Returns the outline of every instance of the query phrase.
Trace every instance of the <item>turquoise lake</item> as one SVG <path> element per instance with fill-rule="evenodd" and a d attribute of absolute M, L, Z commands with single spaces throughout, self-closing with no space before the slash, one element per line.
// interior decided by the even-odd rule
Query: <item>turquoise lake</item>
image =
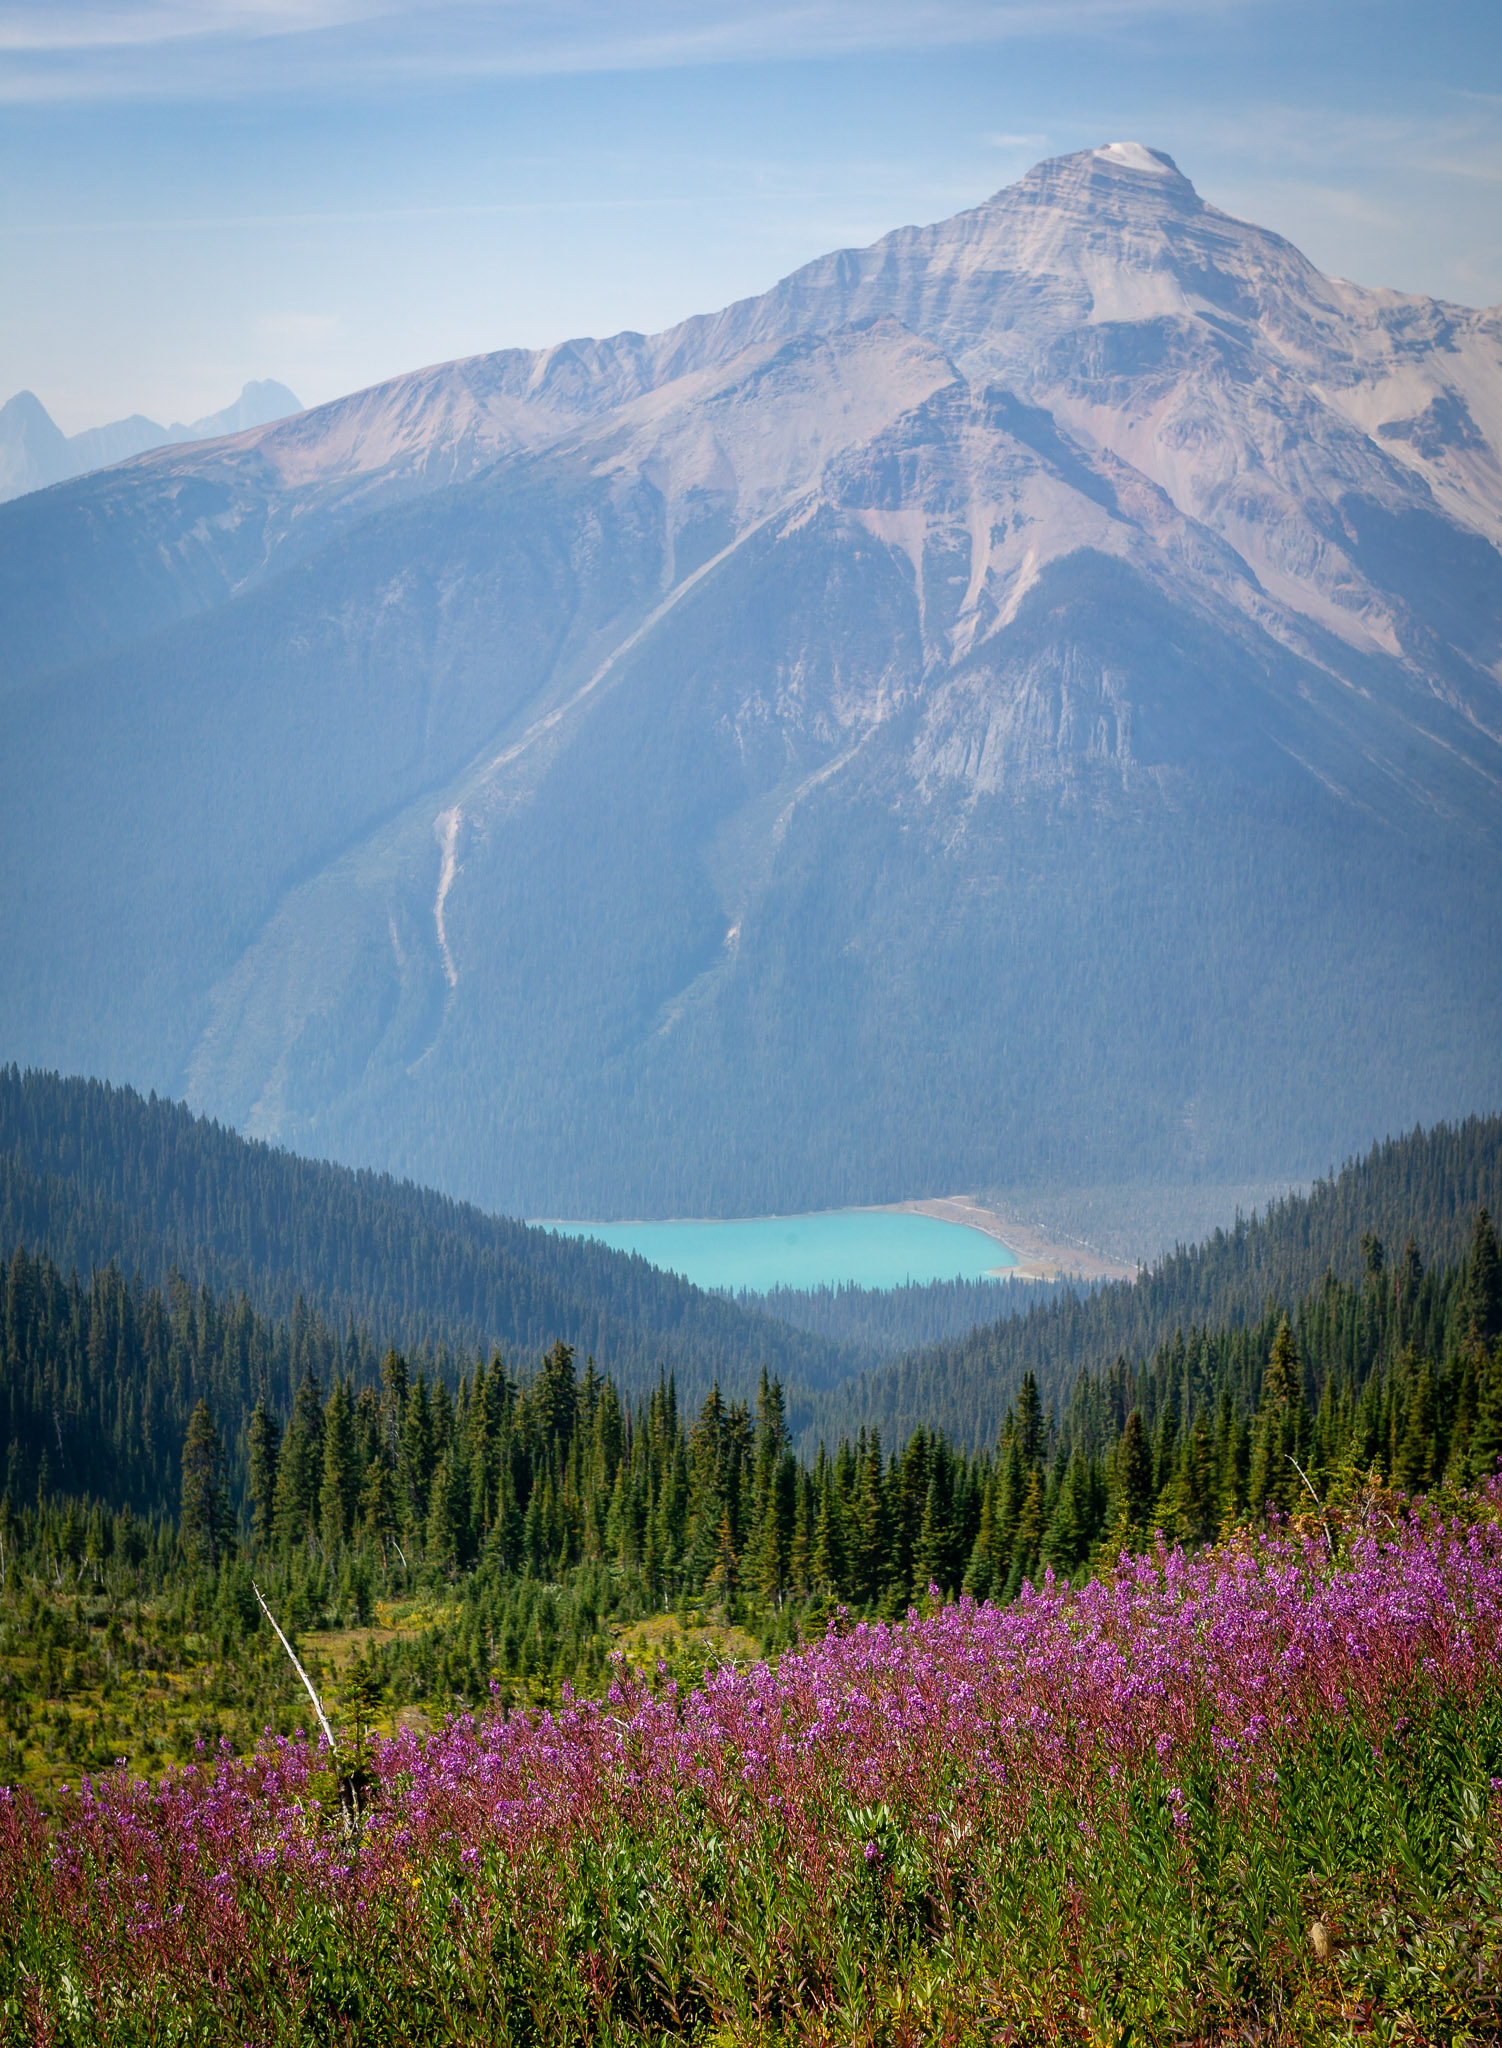
<path fill-rule="evenodd" d="M 545 1225 L 560 1234 L 590 1238 L 617 1250 L 632 1252 L 707 1289 L 765 1292 L 779 1285 L 801 1289 L 852 1284 L 867 1288 L 893 1288 L 908 1282 L 981 1278 L 1018 1262 L 1005 1246 L 980 1230 L 919 1214 L 871 1210 L 844 1210 L 795 1216 L 732 1220 L 699 1220 L 600 1224 L 550 1221 Z"/>

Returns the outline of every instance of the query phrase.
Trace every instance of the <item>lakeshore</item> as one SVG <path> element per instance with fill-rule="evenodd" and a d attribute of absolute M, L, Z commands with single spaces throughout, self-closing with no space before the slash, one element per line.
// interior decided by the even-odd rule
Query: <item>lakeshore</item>
<path fill-rule="evenodd" d="M 1014 1256 L 1012 1264 L 996 1270 L 990 1277 L 1023 1280 L 1054 1280 L 1071 1277 L 1092 1283 L 1135 1278 L 1138 1269 L 1103 1254 L 1082 1241 L 1047 1234 L 1036 1225 L 984 1205 L 972 1195 L 916 1199 L 891 1206 L 892 1210 L 925 1215 L 983 1232 L 1005 1247 Z"/>

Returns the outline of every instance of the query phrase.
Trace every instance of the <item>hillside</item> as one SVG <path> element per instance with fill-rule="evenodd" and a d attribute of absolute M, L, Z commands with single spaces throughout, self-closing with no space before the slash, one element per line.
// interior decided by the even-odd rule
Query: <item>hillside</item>
<path fill-rule="evenodd" d="M 663 1369 L 677 1374 L 686 1397 L 704 1392 L 716 1375 L 742 1395 L 753 1390 L 764 1366 L 809 1389 L 847 1375 L 860 1355 L 694 1288 L 639 1259 L 481 1212 L 409 1183 L 300 1158 L 242 1138 L 176 1104 L 99 1083 L 18 1070 L 0 1067 L 0 1246 L 40 1251 L 87 1283 L 92 1271 L 117 1262 L 127 1276 L 160 1287 L 177 1273 L 229 1300 L 243 1292 L 262 1314 L 282 1318 L 314 1309 L 339 1341 L 352 1321 L 373 1341 L 464 1358 L 497 1346 L 514 1366 L 529 1364 L 558 1341 L 597 1357 L 629 1393 L 644 1394 Z"/>
<path fill-rule="evenodd" d="M 158 1290 L 105 1270 L 83 1286 L 18 1248 L 0 1277 L 0 1773 L 53 1784 L 126 1755 L 150 1773 L 202 1743 L 248 1749 L 269 1725 L 289 1734 L 307 1714 L 304 1699 L 262 1625 L 251 1574 L 312 1660 L 362 1649 L 367 1680 L 385 1700 L 440 1715 L 487 1695 L 542 1705 L 611 1685 L 610 1653 L 640 1624 L 632 1658 L 691 1679 L 724 1647 L 781 1649 L 824 1635 L 836 1601 L 868 1617 L 897 1617 L 931 1588 L 1027 1607 L 1044 1568 L 1076 1583 L 1162 1532 L 1191 1548 L 1305 1508 L 1311 1488 L 1337 1519 L 1372 1512 L 1389 1528 L 1403 1493 L 1488 1484 L 1502 1450 L 1502 1248 L 1485 1215 L 1456 1231 L 1455 1192 L 1495 1164 L 1495 1130 L 1430 1134 L 1384 1150 L 1247 1240 L 1198 1299 L 1231 1299 L 1252 1269 L 1288 1276 L 1308 1253 L 1358 1246 L 1359 1273 L 1274 1297 L 1255 1315 L 1192 1327 L 1143 1352 L 1055 1375 L 1050 1414 L 1030 1373 L 1013 1390 L 997 1437 L 972 1448 L 928 1426 L 882 1440 L 867 1428 L 798 1457 L 783 1388 L 762 1376 L 753 1404 L 710 1392 L 690 1406 L 660 1381 L 644 1400 L 557 1344 L 538 1367 L 495 1359 L 436 1376 L 385 1348 L 381 1335 L 332 1332 L 300 1302 L 280 1320 L 175 1281 Z M 1408 1217 L 1432 1238 L 1396 1243 Z M 1392 1245 L 1360 1225 L 1397 1224 Z"/>
<path fill-rule="evenodd" d="M 1463 1259 L 1477 1208 L 1502 1216 L 1502 1117 L 1474 1118 L 1384 1141 L 1311 1189 L 1161 1259 L 1141 1277 L 1084 1294 L 1058 1287 L 1031 1288 L 996 1321 L 878 1364 L 909 1319 L 997 1313 L 995 1284 L 901 1290 L 889 1301 L 855 1291 L 787 1298 L 798 1328 L 753 1305 L 702 1292 L 634 1257 L 483 1213 L 428 1189 L 289 1155 L 131 1089 L 0 1068 L 0 1245 L 43 1252 L 84 1279 L 111 1263 L 150 1286 L 179 1274 L 228 1301 L 243 1293 L 262 1315 L 285 1319 L 300 1299 L 338 1340 L 352 1321 L 370 1342 L 461 1358 L 495 1347 L 520 1366 L 561 1341 L 596 1357 L 633 1399 L 670 1369 L 690 1402 L 718 1376 L 729 1395 L 749 1396 L 764 1366 L 787 1382 L 792 1426 L 805 1449 L 874 1423 L 890 1445 L 922 1425 L 976 1448 L 992 1442 L 1023 1374 L 1031 1370 L 1050 1405 L 1059 1407 L 1079 1370 L 1104 1371 L 1121 1355 L 1139 1360 L 1189 1327 L 1242 1326 L 1303 1297 L 1330 1273 L 1353 1283 L 1365 1272 L 1363 1240 L 1375 1235 L 1395 1258 L 1411 1235 L 1428 1263 Z"/>
<path fill-rule="evenodd" d="M 766 294 L 670 330 L 450 363 L 201 449 L 168 449 L 0 507 L 0 624 L 8 742 L 0 767 L 1 1043 L 21 1061 L 135 1079 L 276 1143 L 386 1169 L 513 1214 L 754 1214 L 1058 1180 L 1303 1178 L 1363 1133 L 1465 1114 L 1502 1098 L 1502 909 L 1494 885 L 1502 791 L 1502 317 L 1328 279 L 1278 236 L 1216 210 L 1160 151 L 1118 144 L 1049 161 L 977 208 L 813 263 Z"/>
<path fill-rule="evenodd" d="M 916 1426 L 939 1428 L 958 1443 L 981 1447 L 993 1442 L 1024 1375 L 1031 1371 L 1049 1408 L 1062 1412 L 1080 1371 L 1104 1375 L 1121 1359 L 1138 1362 L 1193 1329 L 1235 1329 L 1259 1323 L 1272 1310 L 1289 1311 L 1331 1274 L 1347 1285 L 1359 1284 L 1368 1273 L 1368 1240 L 1380 1242 L 1395 1273 L 1409 1240 L 1415 1241 L 1423 1266 L 1456 1266 L 1468 1253 L 1478 1209 L 1502 1216 L 1502 1116 L 1490 1116 L 1385 1140 L 1312 1189 L 1162 1259 L 1136 1281 L 1113 1283 L 1084 1298 L 1069 1294 L 1017 1318 L 994 1322 L 956 1341 L 915 1350 L 834 1392 L 820 1408 L 820 1424 L 832 1436 L 874 1424 L 888 1443 L 902 1442 Z"/>

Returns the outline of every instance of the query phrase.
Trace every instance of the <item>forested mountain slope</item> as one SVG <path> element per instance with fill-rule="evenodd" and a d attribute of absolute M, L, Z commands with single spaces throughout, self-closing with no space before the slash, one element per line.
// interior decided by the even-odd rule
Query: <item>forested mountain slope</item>
<path fill-rule="evenodd" d="M 635 1257 L 486 1214 L 410 1183 L 299 1158 L 238 1136 L 180 1106 L 114 1086 L 0 1067 L 0 1247 L 41 1251 L 88 1284 L 90 1272 L 117 1262 L 126 1275 L 160 1287 L 175 1272 L 229 1300 L 242 1291 L 261 1313 L 285 1319 L 301 1298 L 341 1340 L 351 1319 L 373 1341 L 462 1356 L 497 1346 L 515 1364 L 534 1359 L 558 1341 L 598 1356 L 628 1391 L 642 1391 L 667 1368 L 691 1395 L 719 1377 L 744 1394 L 767 1367 L 808 1388 L 846 1377 L 860 1355 L 692 1287 Z"/>
<path fill-rule="evenodd" d="M 523 1376 L 483 1361 L 451 1387 L 368 1345 L 340 1342 L 303 1313 L 278 1323 L 187 1289 L 130 1289 L 112 1272 L 80 1290 L 44 1259 L 13 1253 L 0 1286 L 0 1487 L 11 1515 L 28 1502 L 166 1522 L 192 1507 L 183 1450 L 200 1402 L 212 1422 L 228 1521 L 184 1532 L 230 1550 L 233 1518 L 265 1545 L 322 1564 L 354 1546 L 387 1555 L 394 1536 L 412 1560 L 468 1569 L 484 1554 L 508 1572 L 566 1571 L 583 1560 L 646 1573 L 647 1596 L 719 1586 L 775 1607 L 781 1594 L 829 1594 L 899 1610 L 934 1578 L 947 1592 L 1012 1593 L 1045 1562 L 1071 1573 L 1106 1539 L 1141 1542 L 1157 1520 L 1179 1541 L 1206 1541 L 1249 1508 L 1298 1505 L 1302 1483 L 1290 1457 L 1328 1491 L 1375 1468 L 1409 1490 L 1490 1474 L 1502 1452 L 1502 1264 L 1495 1228 L 1479 1214 L 1461 1258 L 1426 1264 L 1413 1243 L 1395 1259 L 1369 1234 L 1366 1273 L 1287 1296 L 1249 1323 L 1205 1327 L 1068 1381 L 1058 1416 L 1046 1412 L 1034 1376 L 1025 1374 L 992 1440 L 972 1449 L 922 1425 L 901 1440 L 865 1429 L 796 1458 L 780 1383 L 762 1378 L 754 1405 L 711 1391 L 691 1410 L 665 1382 L 638 1402 L 561 1345 Z"/>
<path fill-rule="evenodd" d="M 1486 1479 L 1502 1454 L 1502 1248 L 1487 1216 L 1476 1215 L 1460 1258 L 1427 1260 L 1412 1238 L 1398 1251 L 1364 1230 L 1358 1279 L 1325 1278 L 1249 1320 L 1195 1329 L 1101 1370 L 1081 1369 L 1051 1415 L 1026 1373 L 993 1441 L 971 1449 L 925 1427 L 898 1443 L 872 1429 L 797 1457 L 779 1384 L 762 1378 L 753 1405 L 711 1392 L 690 1408 L 666 1381 L 636 1400 L 560 1344 L 531 1372 L 481 1360 L 455 1380 L 437 1379 L 371 1342 L 341 1341 L 301 1309 L 277 1322 L 178 1283 L 164 1292 L 101 1273 L 84 1289 L 18 1249 L 0 1277 L 0 1774 L 61 1777 L 130 1755 L 149 1770 L 205 1741 L 250 1746 L 269 1723 L 292 1729 L 302 1698 L 254 1648 L 263 1626 L 251 1573 L 312 1661 L 318 1629 L 367 1625 L 381 1593 L 406 1621 L 365 1640 L 386 1699 L 447 1712 L 500 1685 L 503 1698 L 555 1702 L 564 1684 L 603 1691 L 622 1625 L 657 1616 L 638 1661 L 669 1647 L 663 1613 L 757 1630 L 771 1650 L 827 1628 L 833 1602 L 894 1616 L 931 1587 L 1008 1601 L 1046 1568 L 1077 1579 L 1163 1533 L 1191 1546 L 1315 1504 L 1395 1518 L 1384 1480 L 1408 1493 Z M 1447 1241 L 1443 1174 L 1428 1182 Z"/>
<path fill-rule="evenodd" d="M 176 1273 L 218 1297 L 208 1328 L 223 1331 L 238 1293 L 284 1329 L 274 1379 L 288 1398 L 304 1368 L 374 1378 L 378 1345 L 452 1354 L 451 1381 L 467 1355 L 497 1347 L 515 1372 L 561 1341 L 594 1358 L 634 1400 L 668 1369 L 692 1403 L 718 1378 L 729 1397 L 748 1397 L 764 1366 L 786 1382 L 790 1427 L 805 1450 L 873 1425 L 891 1445 L 920 1427 L 941 1430 L 958 1446 L 989 1445 L 1027 1372 L 1058 1411 L 1081 1370 L 1102 1375 L 1121 1357 L 1144 1359 L 1183 1331 L 1244 1328 L 1308 1295 L 1329 1274 L 1355 1286 L 1367 1271 L 1367 1239 L 1384 1241 L 1396 1272 L 1403 1246 L 1414 1237 L 1426 1265 L 1454 1265 L 1466 1256 L 1477 1209 L 1502 1215 L 1502 1117 L 1476 1118 L 1384 1141 L 1311 1190 L 1164 1259 L 1137 1280 L 1072 1294 L 873 1368 L 870 1352 L 783 1324 L 603 1247 L 484 1215 L 426 1189 L 287 1155 L 131 1090 L 0 1068 L 0 1246 L 42 1252 L 83 1278 L 115 1261 L 135 1280 L 162 1287 Z M 227 1421 L 233 1424 L 273 1366 L 249 1367 L 243 1341 L 235 1340 Z"/>
<path fill-rule="evenodd" d="M 1113 1283 L 1084 1298 L 1073 1295 L 981 1328 L 957 1341 L 918 1349 L 840 1388 L 822 1408 L 822 1423 L 831 1432 L 875 1425 L 887 1441 L 901 1440 L 919 1424 L 943 1430 L 959 1443 L 989 1444 L 1025 1374 L 1032 1372 L 1047 1404 L 1059 1408 L 1081 1370 L 1103 1375 L 1119 1358 L 1138 1359 L 1194 1329 L 1233 1329 L 1258 1322 L 1272 1305 L 1286 1309 L 1332 1274 L 1347 1285 L 1359 1284 L 1368 1266 L 1367 1240 L 1380 1240 L 1399 1274 L 1403 1247 L 1415 1239 L 1425 1263 L 1455 1264 L 1466 1255 L 1478 1209 L 1502 1216 L 1502 1116 L 1491 1115 L 1385 1140 L 1303 1195 L 1294 1195 L 1193 1247 L 1178 1249 L 1134 1281 Z"/>
<path fill-rule="evenodd" d="M 1280 237 L 1218 211 L 1160 151 L 1114 144 L 1046 162 L 978 208 L 811 264 L 770 292 L 669 331 L 446 364 L 199 451 L 169 450 L 0 508 L 0 627 L 8 743 L 0 759 L 0 1042 L 22 1060 L 139 1081 L 299 1150 L 384 1166 L 511 1214 L 747 1214 L 1045 1181 L 1304 1176 L 1365 1132 L 1467 1113 L 1502 1099 L 1502 905 L 1492 881 L 1502 842 L 1502 316 L 1326 279 Z"/>

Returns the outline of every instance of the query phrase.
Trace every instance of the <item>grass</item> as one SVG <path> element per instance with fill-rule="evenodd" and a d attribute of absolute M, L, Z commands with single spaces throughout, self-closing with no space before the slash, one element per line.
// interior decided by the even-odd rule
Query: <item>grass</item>
<path fill-rule="evenodd" d="M 211 1618 L 186 1614 L 176 1596 L 130 1594 L 100 1582 L 62 1587 L 34 1577 L 25 1587 L 9 1581 L 0 1594 L 0 1781 L 48 1798 L 85 1771 L 97 1773 L 122 1763 L 135 1775 L 153 1778 L 227 1742 L 234 1755 L 248 1758 L 269 1729 L 281 1736 L 312 1729 L 306 1698 L 269 1631 L 232 1635 L 211 1626 Z M 411 1597 L 377 1601 L 373 1625 L 321 1627 L 299 1637 L 299 1651 L 320 1691 L 337 1700 L 353 1664 L 428 1641 L 444 1642 L 456 1605 L 429 1589 Z M 611 1644 L 632 1670 L 650 1675 L 661 1661 L 690 1678 L 712 1663 L 749 1660 L 759 1653 L 755 1637 L 717 1615 L 690 1610 L 606 1625 Z M 375 1718 L 387 1731 L 432 1729 L 455 1705 L 453 1694 L 436 1662 L 430 1683 L 414 1697 L 393 1699 Z M 555 1704 L 562 1688 L 555 1676 L 512 1677 L 513 1691 L 533 1707 Z"/>
<path fill-rule="evenodd" d="M 0 1801 L 0 2020 L 6 2040 L 160 2048 L 235 2041 L 266 2048 L 421 2043 L 1004 2043 L 1482 2043 L 1502 2036 L 1502 1489 L 1395 1524 L 1250 1537 L 1192 1559 L 1163 1549 L 1079 1590 L 1047 1584 L 1009 1609 L 941 1605 L 892 1625 L 837 1621 L 823 1641 L 769 1664 L 705 1665 L 699 1684 L 636 1677 L 622 1659 L 608 1700 L 456 1716 L 432 1734 L 349 1740 L 341 1756 L 297 1738 L 168 1774 L 155 1788 L 118 1775 L 42 1807 L 20 1795 Z M 680 1660 L 704 1630 L 652 1626 Z"/>

